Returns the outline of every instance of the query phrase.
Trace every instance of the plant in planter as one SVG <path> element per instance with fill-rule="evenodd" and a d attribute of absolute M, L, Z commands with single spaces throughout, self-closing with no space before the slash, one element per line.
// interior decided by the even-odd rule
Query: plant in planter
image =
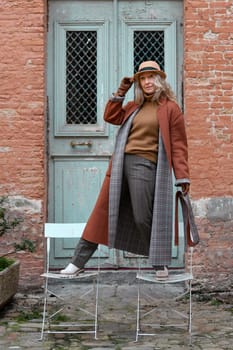
<path fill-rule="evenodd" d="M 20 262 L 8 257 L 9 255 L 14 253 L 19 250 L 26 250 L 32 252 L 35 250 L 35 244 L 30 240 L 24 238 L 19 242 L 13 244 L 13 249 L 5 253 L 0 256 L 0 309 L 14 296 L 17 291 L 19 279 L 19 272 Z M 4 195 L 0 199 L 0 237 L 6 234 L 11 232 L 22 222 L 22 218 L 11 218 L 10 215 L 7 204 L 8 204 L 8 199 Z"/>

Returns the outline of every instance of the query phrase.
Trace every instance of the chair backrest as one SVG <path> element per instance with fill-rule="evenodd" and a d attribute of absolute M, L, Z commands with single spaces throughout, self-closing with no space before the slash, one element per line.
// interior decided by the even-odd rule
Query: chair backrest
<path fill-rule="evenodd" d="M 50 240 L 53 238 L 80 238 L 85 227 L 86 223 L 45 223 L 44 228 L 44 233 L 46 240 L 46 246 L 47 256 L 46 269 L 47 273 L 49 272 L 50 256 Z"/>
<path fill-rule="evenodd" d="M 82 234 L 85 227 L 86 223 L 45 223 L 44 226 L 44 235 L 46 239 L 47 264 L 47 271 L 49 271 L 50 252 L 51 244 L 51 239 L 75 238 L 77 238 L 78 239 L 82 237 Z M 100 259 L 105 262 L 109 259 L 109 253 L 110 252 L 106 251 L 106 246 L 99 244 L 98 247 L 98 268 L 100 264 Z M 112 263 L 110 264 L 115 266 L 114 262 L 110 262 Z M 116 257 L 114 257 L 110 259 L 114 259 Z"/>
<path fill-rule="evenodd" d="M 44 233 L 46 238 L 80 238 L 85 227 L 86 223 L 45 223 Z"/>

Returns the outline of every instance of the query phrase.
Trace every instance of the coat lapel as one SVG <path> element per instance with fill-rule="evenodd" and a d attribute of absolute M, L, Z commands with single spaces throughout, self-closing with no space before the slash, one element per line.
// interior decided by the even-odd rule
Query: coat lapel
<path fill-rule="evenodd" d="M 120 238 L 117 236 L 117 232 L 119 213 L 120 202 L 122 181 L 124 154 L 125 146 L 131 125 L 134 118 L 137 113 L 138 109 L 136 109 L 129 118 L 127 118 L 120 128 L 117 135 L 116 139 L 116 143 L 114 153 L 112 159 L 112 165 L 110 182 L 109 201 L 109 246 L 116 248 L 117 246 L 116 240 Z M 118 249 L 123 249 L 122 247 Z"/>
<path fill-rule="evenodd" d="M 172 174 L 167 158 L 163 141 L 161 133 L 160 132 L 159 141 L 159 147 L 157 167 L 156 178 L 155 190 L 154 197 L 154 203 L 152 223 L 151 239 L 150 246 L 149 258 L 152 265 L 169 265 L 171 262 L 172 236 L 172 227 L 173 201 L 173 197 Z"/>

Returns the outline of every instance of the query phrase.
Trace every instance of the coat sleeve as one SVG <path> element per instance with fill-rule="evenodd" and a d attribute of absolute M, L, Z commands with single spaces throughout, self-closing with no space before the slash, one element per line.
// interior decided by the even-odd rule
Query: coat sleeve
<path fill-rule="evenodd" d="M 114 97 L 110 98 L 106 105 L 104 113 L 104 120 L 109 123 L 116 125 L 121 125 L 129 113 L 131 109 L 130 107 L 135 106 L 136 105 L 132 102 L 128 102 L 124 107 L 123 105 L 124 97 L 119 97 L 121 96 Z"/>
<path fill-rule="evenodd" d="M 171 113 L 170 126 L 171 148 L 172 164 L 174 172 L 176 179 L 176 185 L 179 185 L 183 183 L 190 183 L 189 176 L 188 153 L 187 135 L 186 134 L 184 119 L 182 112 L 177 104 L 174 104 Z"/>

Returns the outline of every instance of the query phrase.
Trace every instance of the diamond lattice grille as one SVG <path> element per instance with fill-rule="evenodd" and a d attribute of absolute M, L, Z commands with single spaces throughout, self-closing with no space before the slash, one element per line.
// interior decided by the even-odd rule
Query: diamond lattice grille
<path fill-rule="evenodd" d="M 66 120 L 67 124 L 96 124 L 97 120 L 97 31 L 67 31 L 66 34 Z"/>
<path fill-rule="evenodd" d="M 164 31 L 135 31 L 134 34 L 134 68 L 136 72 L 141 62 L 148 60 L 155 60 L 159 64 L 161 69 L 164 70 Z"/>

